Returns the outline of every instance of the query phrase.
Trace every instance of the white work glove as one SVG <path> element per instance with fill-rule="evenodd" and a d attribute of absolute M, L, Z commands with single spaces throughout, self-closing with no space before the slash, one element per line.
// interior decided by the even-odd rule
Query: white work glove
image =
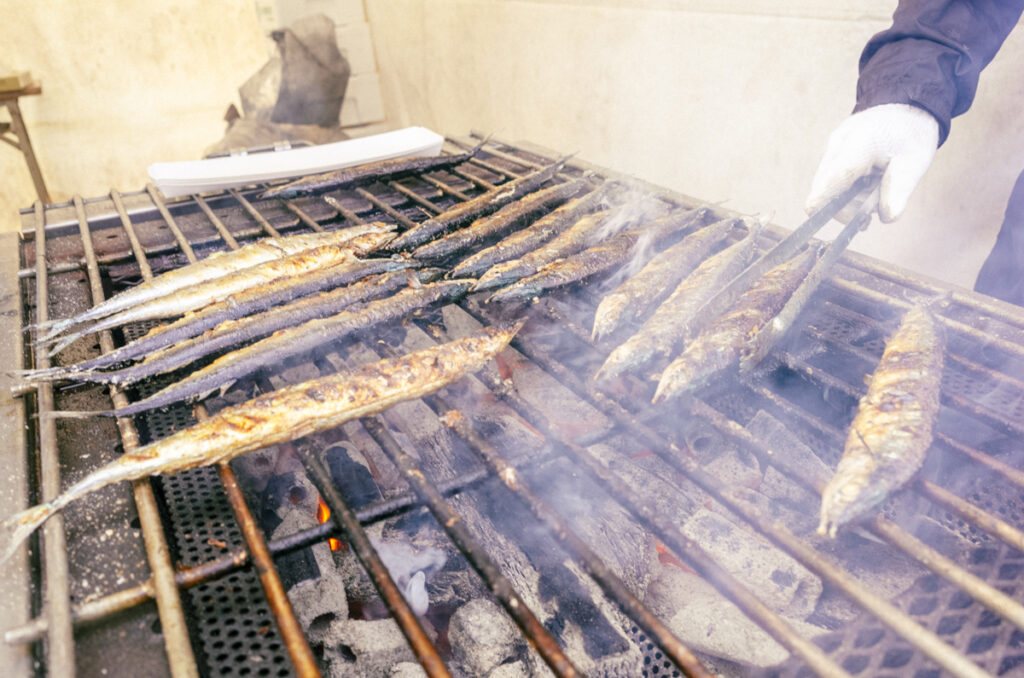
<path fill-rule="evenodd" d="M 877 210 L 882 222 L 892 222 L 902 214 L 912 193 L 928 167 L 937 149 L 939 132 L 938 122 L 931 114 L 917 107 L 904 104 L 883 104 L 855 113 L 841 123 L 831 135 L 804 207 L 809 214 L 817 211 L 850 186 L 857 179 L 874 171 L 884 171 L 877 199 Z M 844 208 L 835 219 L 848 223 L 860 201 L 854 200 L 851 207 Z"/>

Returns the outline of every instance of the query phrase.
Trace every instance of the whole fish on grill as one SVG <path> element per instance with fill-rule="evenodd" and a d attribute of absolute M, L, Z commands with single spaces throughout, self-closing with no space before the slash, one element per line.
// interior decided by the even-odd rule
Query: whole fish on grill
<path fill-rule="evenodd" d="M 197 262 L 163 273 L 151 280 L 122 291 L 74 317 L 48 321 L 37 326 L 50 329 L 39 341 L 46 341 L 79 324 L 100 318 L 131 307 L 231 273 L 323 245 L 337 245 L 349 242 L 364 235 L 388 233 L 394 230 L 394 225 L 376 222 L 369 224 L 363 224 L 335 231 L 302 234 L 262 239 L 233 251 L 219 252 Z M 360 253 L 366 254 L 365 248 L 360 248 Z"/>
<path fill-rule="evenodd" d="M 506 346 L 520 327 L 520 323 L 481 330 L 462 339 L 283 388 L 220 411 L 207 419 L 120 457 L 90 474 L 50 502 L 29 508 L 4 520 L 4 558 L 9 557 L 20 543 L 55 513 L 87 494 L 112 484 L 224 462 L 251 451 L 334 428 L 348 421 L 382 412 L 397 403 L 427 395 L 477 370 Z"/>
<path fill-rule="evenodd" d="M 684 346 L 702 328 L 701 319 L 694 316 L 699 309 L 731 280 L 741 273 L 752 260 L 756 252 L 756 232 L 751 232 L 745 238 L 710 257 L 680 283 L 666 300 L 659 305 L 636 333 L 613 350 L 596 374 L 595 379 L 612 379 L 627 371 L 635 371 L 657 360 L 670 358 L 679 346 Z"/>
<path fill-rule="evenodd" d="M 610 185 L 606 183 L 585 195 L 570 201 L 525 228 L 506 237 L 497 243 L 465 259 L 452 269 L 452 277 L 472 277 L 484 272 L 496 264 L 520 257 L 533 250 L 576 223 L 595 208 L 606 198 Z"/>
<path fill-rule="evenodd" d="M 478 219 L 468 226 L 426 243 L 415 249 L 411 254 L 413 258 L 420 260 L 436 260 L 459 253 L 479 243 L 494 239 L 504 234 L 530 216 L 553 205 L 572 197 L 592 183 L 589 177 L 582 177 L 538 191 L 505 206 L 493 214 Z"/>
<path fill-rule="evenodd" d="M 906 313 L 892 338 L 887 342 L 880 362 L 871 377 L 867 392 L 861 399 L 835 473 L 822 492 L 821 518 L 817 533 L 834 538 L 839 528 L 882 503 L 890 493 L 905 485 L 921 467 L 932 440 L 933 425 L 939 410 L 944 354 L 944 337 L 937 320 L 927 304 L 912 308 Z"/>
<path fill-rule="evenodd" d="M 432 156 L 421 156 L 394 158 L 307 176 L 267 190 L 260 195 L 260 199 L 281 198 L 291 198 L 308 193 L 348 187 L 361 183 L 367 183 L 373 181 L 395 179 L 408 174 L 428 172 L 451 168 L 470 160 L 481 150 L 488 139 L 484 139 L 475 147 L 461 154 Z"/>
<path fill-rule="evenodd" d="M 461 203 L 444 212 L 417 224 L 397 237 L 389 246 L 393 251 L 418 247 L 440 233 L 459 227 L 476 219 L 494 212 L 509 203 L 535 191 L 563 168 L 565 164 L 572 156 L 567 155 L 548 166 L 512 180 L 471 199 Z"/>
<path fill-rule="evenodd" d="M 151 376 L 172 371 L 194 362 L 212 353 L 271 335 L 276 331 L 298 326 L 308 321 L 333 315 L 357 303 L 370 301 L 393 294 L 409 284 L 410 276 L 415 283 L 428 282 L 440 276 L 438 269 L 425 269 L 415 273 L 407 272 L 392 272 L 317 295 L 312 296 L 253 315 L 225 321 L 201 334 L 150 354 L 142 362 L 117 371 L 81 371 L 71 374 L 69 378 L 78 381 L 123 384 L 134 383 Z"/>
<path fill-rule="evenodd" d="M 643 316 L 700 264 L 713 247 L 728 235 L 738 220 L 728 217 L 687 236 L 674 245 L 657 254 L 634 276 L 625 281 L 601 300 L 595 313 L 592 337 L 596 340 L 613 332 L 621 326 Z"/>
<path fill-rule="evenodd" d="M 250 345 L 226 354 L 196 372 L 150 396 L 119 409 L 103 412 L 56 412 L 55 416 L 78 418 L 96 415 L 115 416 L 128 416 L 183 400 L 197 398 L 228 385 L 262 368 L 281 364 L 286 358 L 303 353 L 356 332 L 384 323 L 402 321 L 412 312 L 436 303 L 454 300 L 466 293 L 472 281 L 468 280 L 442 281 L 405 289 L 389 297 L 358 305 L 332 316 L 308 321 L 298 326 L 279 331 Z"/>
<path fill-rule="evenodd" d="M 642 238 L 649 238 L 651 242 L 656 242 L 676 231 L 687 228 L 705 217 L 708 210 L 701 208 L 694 210 L 683 209 L 649 223 L 641 227 L 620 232 L 581 252 L 554 261 L 541 267 L 538 272 L 497 291 L 487 301 L 492 302 L 507 303 L 525 301 L 548 290 L 564 286 L 619 265 L 630 259 L 637 244 Z"/>
<path fill-rule="evenodd" d="M 180 290 L 173 294 L 148 301 L 108 316 L 67 335 L 51 350 L 51 354 L 56 353 L 86 334 L 97 332 L 131 322 L 179 316 L 225 299 L 231 295 L 285 277 L 301 275 L 308 272 L 357 261 L 355 253 L 347 244 L 321 246 L 245 269 Z M 392 237 L 393 233 L 365 234 L 360 239 L 373 239 L 379 247 Z"/>
<path fill-rule="evenodd" d="M 146 334 L 106 354 L 71 365 L 54 367 L 43 370 L 27 370 L 12 373 L 26 381 L 45 381 L 74 378 L 79 374 L 102 369 L 145 356 L 155 351 L 199 335 L 225 321 L 242 318 L 326 289 L 341 287 L 378 274 L 405 270 L 416 265 L 413 261 L 395 258 L 361 260 L 339 264 L 322 270 L 315 270 L 299 275 L 275 280 L 232 295 L 224 300 L 207 306 L 198 311 L 188 313 L 176 321 L 155 327 Z"/>
<path fill-rule="evenodd" d="M 780 310 L 814 263 L 818 252 L 817 248 L 810 248 L 770 270 L 747 291 L 741 295 L 723 315 L 713 320 L 662 373 L 653 402 L 663 401 L 700 387 L 710 378 L 721 371 L 737 364 L 744 347 Z"/>

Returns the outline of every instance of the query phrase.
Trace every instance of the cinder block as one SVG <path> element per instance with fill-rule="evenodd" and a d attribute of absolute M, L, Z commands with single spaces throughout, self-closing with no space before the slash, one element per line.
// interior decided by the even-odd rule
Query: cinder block
<path fill-rule="evenodd" d="M 342 106 L 340 115 L 342 127 L 360 125 L 383 121 L 385 117 L 379 77 L 375 72 L 370 74 L 354 75 L 350 78 Z"/>
<path fill-rule="evenodd" d="M 365 22 L 363 0 L 276 0 L 276 8 L 279 27 L 286 27 L 295 21 L 309 15 L 320 13 L 326 15 L 337 25 L 344 25 Z"/>
<path fill-rule="evenodd" d="M 373 73 L 377 71 L 369 24 L 363 21 L 363 23 L 342 25 L 336 28 L 337 44 L 342 54 L 349 62 L 352 76 L 369 73 Z"/>

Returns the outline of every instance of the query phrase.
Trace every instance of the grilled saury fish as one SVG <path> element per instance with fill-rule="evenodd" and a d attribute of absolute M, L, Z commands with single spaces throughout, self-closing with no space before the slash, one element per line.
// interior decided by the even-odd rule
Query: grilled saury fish
<path fill-rule="evenodd" d="M 50 502 L 32 507 L 9 518 L 3 524 L 7 540 L 4 557 L 9 557 L 17 546 L 52 515 L 88 493 L 112 484 L 224 462 L 247 452 L 333 428 L 353 419 L 373 415 L 397 403 L 429 394 L 477 370 L 507 345 L 521 324 L 481 330 L 467 337 L 396 358 L 386 359 L 351 370 L 290 386 L 224 409 L 207 419 L 123 456 L 92 473 Z"/>
<path fill-rule="evenodd" d="M 276 279 L 230 296 L 224 300 L 187 314 L 176 321 L 155 327 L 146 334 L 108 353 L 71 365 L 54 367 L 43 370 L 29 370 L 17 373 L 25 381 L 55 380 L 76 377 L 80 374 L 111 367 L 120 363 L 148 355 L 155 351 L 192 338 L 226 321 L 251 316 L 278 304 L 286 303 L 321 290 L 344 286 L 373 275 L 407 269 L 415 265 L 413 261 L 389 258 L 360 260 L 281 279 Z"/>
<path fill-rule="evenodd" d="M 715 319 L 662 373 L 654 398 L 655 403 L 697 388 L 715 374 L 738 363 L 743 348 L 780 310 L 816 260 L 817 248 L 810 248 L 770 270 L 746 292 L 738 298 L 723 315 Z"/>
<path fill-rule="evenodd" d="M 321 269 L 356 261 L 356 253 L 346 244 L 321 246 L 234 272 L 227 275 L 182 289 L 173 294 L 157 298 L 108 316 L 67 335 L 50 352 L 56 353 L 82 336 L 114 327 L 130 322 L 178 316 L 225 299 L 233 294 L 285 277 L 301 275 L 313 270 Z M 392 233 L 363 234 L 359 239 L 375 241 L 374 249 L 393 237 Z"/>
<path fill-rule="evenodd" d="M 568 155 L 547 166 L 517 178 L 451 208 L 444 212 L 417 224 L 404 232 L 388 246 L 393 250 L 418 247 L 440 233 L 456 228 L 495 211 L 508 204 L 536 190 L 562 169 L 572 155 Z"/>
<path fill-rule="evenodd" d="M 456 299 L 467 291 L 473 280 L 443 281 L 405 289 L 389 297 L 368 302 L 328 317 L 311 320 L 295 327 L 281 330 L 252 344 L 226 354 L 185 378 L 144 399 L 115 410 L 99 413 L 112 416 L 128 416 L 190 398 L 194 398 L 223 387 L 266 366 L 279 364 L 286 358 L 312 350 L 323 344 L 382 323 L 402 320 L 412 312 L 438 302 Z M 82 412 L 57 412 L 56 416 L 77 417 L 90 416 L 98 413 Z"/>
<path fill-rule="evenodd" d="M 508 302 L 523 301 L 539 294 L 545 290 L 552 289 L 573 283 L 621 264 L 632 256 L 633 249 L 642 238 L 647 237 L 654 243 L 675 231 L 683 229 L 702 218 L 707 212 L 702 208 L 695 210 L 683 209 L 637 228 L 620 232 L 581 252 L 551 262 L 542 267 L 538 272 L 496 292 L 488 300 L 495 302 Z"/>
<path fill-rule="evenodd" d="M 916 306 L 906 313 L 898 329 L 886 345 L 880 363 L 872 375 L 866 394 L 861 399 L 847 438 L 843 455 L 833 476 L 822 493 L 821 518 L 817 533 L 834 537 L 840 527 L 882 503 L 888 495 L 908 482 L 919 469 L 931 444 L 933 425 L 939 410 L 944 353 L 943 334 L 936 318 L 927 306 Z"/>
<path fill-rule="evenodd" d="M 595 340 L 611 333 L 621 326 L 645 315 L 647 311 L 697 267 L 716 244 L 728 235 L 737 220 L 729 218 L 717 222 L 689 235 L 652 258 L 636 275 L 628 279 L 601 300 L 596 311 L 592 335 Z"/>
<path fill-rule="evenodd" d="M 756 250 L 756 233 L 751 233 L 743 239 L 709 258 L 681 282 L 664 302 L 656 308 L 637 333 L 613 350 L 595 376 L 596 379 L 611 379 L 627 371 L 639 369 L 657 360 L 670 357 L 679 345 L 685 346 L 703 327 L 696 315 L 697 311 L 727 283 L 741 273 L 752 259 Z"/>
<path fill-rule="evenodd" d="M 487 142 L 486 138 L 475 147 L 461 154 L 434 156 L 422 156 L 394 158 L 307 176 L 267 190 L 261 194 L 260 199 L 279 198 L 291 198 L 304 193 L 342 188 L 361 183 L 385 179 L 393 179 L 412 173 L 431 172 L 456 166 L 473 158 Z"/>
<path fill-rule="evenodd" d="M 610 184 L 607 183 L 585 195 L 567 202 L 525 228 L 509 235 L 494 245 L 486 248 L 461 261 L 452 271 L 452 275 L 458 277 L 475 276 L 485 271 L 496 264 L 519 257 L 533 250 L 574 224 L 595 207 L 606 197 Z"/>
<path fill-rule="evenodd" d="M 39 341 L 45 341 L 79 324 L 106 316 L 125 309 L 240 270 L 323 245 L 342 244 L 369 233 L 386 233 L 394 230 L 394 225 L 375 222 L 329 232 L 312 233 L 261 239 L 233 251 L 219 252 L 192 264 L 166 272 L 153 279 L 118 293 L 77 316 L 49 321 L 41 325 L 49 330 Z"/>

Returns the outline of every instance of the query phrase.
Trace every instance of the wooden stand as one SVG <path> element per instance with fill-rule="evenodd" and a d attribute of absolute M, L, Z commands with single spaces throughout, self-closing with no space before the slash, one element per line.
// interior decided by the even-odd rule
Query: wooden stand
<path fill-rule="evenodd" d="M 8 109 L 11 117 L 11 123 L 0 123 L 0 140 L 9 144 L 24 154 L 37 194 L 43 204 L 50 204 L 50 199 L 21 114 L 18 101 L 21 96 L 39 95 L 42 91 L 41 84 L 35 83 L 17 90 L 7 91 L 0 91 L 0 104 Z"/>

